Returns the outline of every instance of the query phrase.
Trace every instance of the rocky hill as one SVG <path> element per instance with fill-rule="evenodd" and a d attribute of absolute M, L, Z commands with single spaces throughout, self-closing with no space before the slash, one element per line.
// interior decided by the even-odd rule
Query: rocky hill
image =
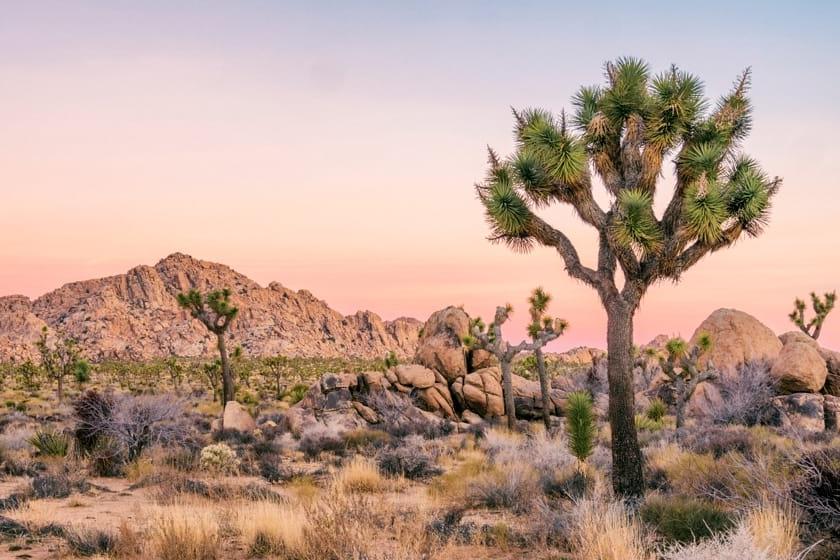
<path fill-rule="evenodd" d="M 331 356 L 378 358 L 393 350 L 401 357 L 413 356 L 422 323 L 409 317 L 387 322 L 368 310 L 344 317 L 306 290 L 292 291 L 275 282 L 264 287 L 224 265 L 195 259 L 175 252 L 152 267 L 140 265 L 120 275 L 68 284 L 33 301 L 23 296 L 0 297 L 0 361 L 21 360 L 35 356 L 34 342 L 45 325 L 77 340 L 91 359 L 147 359 L 169 355 L 198 356 L 214 354 L 214 341 L 204 328 L 177 305 L 175 294 L 194 288 L 201 290 L 230 288 L 240 313 L 232 327 L 232 345 L 241 345 L 248 355 Z"/>

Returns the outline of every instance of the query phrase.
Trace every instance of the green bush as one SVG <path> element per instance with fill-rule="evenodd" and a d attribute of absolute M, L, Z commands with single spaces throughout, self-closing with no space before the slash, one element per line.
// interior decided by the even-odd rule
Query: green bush
<path fill-rule="evenodd" d="M 717 533 L 730 529 L 734 524 L 734 520 L 731 514 L 718 506 L 707 502 L 680 496 L 654 496 L 650 496 L 640 511 L 640 515 L 645 522 L 653 526 L 660 535 L 668 541 L 684 543 L 705 539 Z"/>
<path fill-rule="evenodd" d="M 637 430 L 642 431 L 656 431 L 661 430 L 664 426 L 664 422 L 662 419 L 658 420 L 654 420 L 650 419 L 647 415 L 637 414 L 635 417 L 635 422 Z"/>
<path fill-rule="evenodd" d="M 309 388 L 309 386 L 305 384 L 296 384 L 285 392 L 284 396 L 284 400 L 286 400 L 293 405 L 297 403 L 302 400 Z"/>
<path fill-rule="evenodd" d="M 653 398 L 645 412 L 645 416 L 649 419 L 655 422 L 661 421 L 667 413 L 667 404 L 659 398 Z"/>
<path fill-rule="evenodd" d="M 68 452 L 70 444 L 70 439 L 67 434 L 60 432 L 43 430 L 45 431 L 38 431 L 29 439 L 29 443 L 36 448 L 39 455 L 47 457 L 65 457 Z"/>

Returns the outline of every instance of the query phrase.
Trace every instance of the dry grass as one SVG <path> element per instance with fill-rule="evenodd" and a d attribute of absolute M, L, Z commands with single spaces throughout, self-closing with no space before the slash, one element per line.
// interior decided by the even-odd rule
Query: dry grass
<path fill-rule="evenodd" d="M 797 517 L 789 507 L 781 507 L 770 504 L 766 504 L 747 513 L 742 522 L 748 530 L 756 547 L 765 551 L 773 557 L 781 559 L 793 558 L 794 554 L 799 550 L 800 546 Z"/>
<path fill-rule="evenodd" d="M 233 515 L 234 529 L 241 535 L 251 555 L 259 556 L 271 554 L 276 555 L 299 556 L 305 548 L 305 532 L 308 526 L 308 519 L 302 507 L 295 505 L 282 504 L 266 501 L 240 503 Z"/>
<path fill-rule="evenodd" d="M 653 560 L 654 556 L 649 552 L 650 540 L 642 527 L 628 515 L 622 504 L 597 498 L 578 502 L 573 513 L 573 532 L 571 540 L 580 560 Z"/>
<path fill-rule="evenodd" d="M 386 481 L 381 475 L 375 462 L 371 459 L 361 456 L 355 456 L 352 460 L 345 465 L 334 477 L 332 482 L 334 487 L 344 492 L 355 493 L 370 493 L 383 491 L 387 485 Z"/>
<path fill-rule="evenodd" d="M 156 507 L 149 511 L 149 524 L 148 547 L 152 557 L 162 560 L 214 560 L 221 555 L 221 531 L 217 513 L 213 507 L 196 503 L 188 504 L 184 503 Z"/>

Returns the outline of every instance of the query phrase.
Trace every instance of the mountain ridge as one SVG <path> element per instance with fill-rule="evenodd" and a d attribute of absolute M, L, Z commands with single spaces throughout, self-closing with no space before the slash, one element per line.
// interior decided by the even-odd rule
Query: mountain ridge
<path fill-rule="evenodd" d="M 249 356 L 273 355 L 378 358 L 392 350 L 400 357 L 413 356 L 422 322 L 404 316 L 387 322 L 370 310 L 344 316 L 305 289 L 294 291 L 275 281 L 264 287 L 226 265 L 198 259 L 176 252 L 160 260 L 154 266 L 138 265 L 121 274 L 68 283 L 35 299 L 14 295 L 0 297 L 0 361 L 34 359 L 37 353 L 34 346 L 43 325 L 77 340 L 86 355 L 92 360 L 115 359 L 143 360 L 172 355 L 191 356 L 209 356 L 215 353 L 215 341 L 200 324 L 178 306 L 175 295 L 188 289 L 210 290 L 228 288 L 241 313 L 231 326 L 232 345 L 241 345 Z"/>

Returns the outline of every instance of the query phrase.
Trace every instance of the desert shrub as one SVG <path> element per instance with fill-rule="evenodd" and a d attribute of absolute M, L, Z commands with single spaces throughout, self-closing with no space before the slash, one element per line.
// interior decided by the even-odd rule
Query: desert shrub
<path fill-rule="evenodd" d="M 122 448 L 117 441 L 110 437 L 102 436 L 97 438 L 95 444 L 85 454 L 89 462 L 91 472 L 96 475 L 108 477 L 122 475 L 125 464 L 125 457 Z"/>
<path fill-rule="evenodd" d="M 98 555 L 109 555 L 115 551 L 117 546 L 117 536 L 110 532 L 92 528 L 73 527 L 64 531 L 64 537 L 70 549 L 75 555 L 84 557 Z"/>
<path fill-rule="evenodd" d="M 232 475 L 238 473 L 240 462 L 234 450 L 224 443 L 217 443 L 206 446 L 201 450 L 199 464 L 201 469 L 217 474 L 225 474 Z"/>
<path fill-rule="evenodd" d="M 283 399 L 293 405 L 296 404 L 302 400 L 306 394 L 310 386 L 300 383 L 294 385 L 290 388 L 285 391 L 283 395 Z"/>
<path fill-rule="evenodd" d="M 358 450 L 365 449 L 376 449 L 381 448 L 388 444 L 393 439 L 386 431 L 362 428 L 348 431 L 343 434 L 345 445 L 348 449 Z"/>
<path fill-rule="evenodd" d="M 182 402 L 168 395 L 142 395 L 138 396 L 126 395 L 115 396 L 98 394 L 94 391 L 89 391 L 73 404 L 77 419 L 75 434 L 81 453 L 88 454 L 94 452 L 103 440 L 109 440 L 110 450 L 115 452 L 112 459 L 113 463 L 134 461 L 148 446 L 160 444 L 174 445 L 179 443 L 186 437 L 186 430 L 177 420 L 182 416 Z"/>
<path fill-rule="evenodd" d="M 333 478 L 333 483 L 334 487 L 344 492 L 357 493 L 368 493 L 381 491 L 385 486 L 385 481 L 380 474 L 376 464 L 371 459 L 360 456 L 355 456 L 345 465 L 341 469 Z"/>
<path fill-rule="evenodd" d="M 469 502 L 475 506 L 493 508 L 504 508 L 519 512 L 527 511 L 533 504 L 540 494 L 539 476 L 532 466 L 523 462 L 515 462 L 498 465 L 474 478 L 468 485 L 467 496 Z"/>
<path fill-rule="evenodd" d="M 221 556 L 221 540 L 219 523 L 213 511 L 208 508 L 182 505 L 173 505 L 156 508 L 150 523 L 149 540 L 150 550 L 154 558 L 161 560 L 215 560 Z"/>
<path fill-rule="evenodd" d="M 291 476 L 287 469 L 284 468 L 281 463 L 279 457 L 263 457 L 259 459 L 258 468 L 260 476 L 269 482 L 274 483 L 282 482 L 288 480 Z"/>
<path fill-rule="evenodd" d="M 267 501 L 258 501 L 245 504 L 237 508 L 234 517 L 234 524 L 237 531 L 242 537 L 250 555 L 259 557 L 275 555 L 285 558 L 300 558 L 305 549 L 305 530 L 308 523 L 305 510 L 299 507 Z"/>
<path fill-rule="evenodd" d="M 804 454 L 798 459 L 795 472 L 796 476 L 792 486 L 792 498 L 808 517 L 811 524 L 816 527 L 831 532 L 836 538 L 840 538 L 840 447 L 818 449 Z"/>
<path fill-rule="evenodd" d="M 719 506 L 702 501 L 681 496 L 672 496 L 668 497 L 655 495 L 648 498 L 640 510 L 641 518 L 647 523 L 653 526 L 662 537 L 671 542 L 687 542 L 704 539 L 716 533 L 729 529 L 734 523 L 730 513 Z"/>
<path fill-rule="evenodd" d="M 55 498 L 59 499 L 68 497 L 75 490 L 82 491 L 86 491 L 88 486 L 84 479 L 70 476 L 67 472 L 58 472 L 56 473 L 46 473 L 35 476 L 31 481 L 32 495 L 37 499 Z"/>
<path fill-rule="evenodd" d="M 770 374 L 770 363 L 762 361 L 752 361 L 739 366 L 737 374 L 722 376 L 718 383 L 722 398 L 710 409 L 710 416 L 715 424 L 739 424 L 751 426 L 762 422 L 767 414 L 771 400 L 775 393 L 773 379 Z"/>
<path fill-rule="evenodd" d="M 645 411 L 645 416 L 650 420 L 656 422 L 660 422 L 667 413 L 667 406 L 663 400 L 659 398 L 653 398 Z"/>
<path fill-rule="evenodd" d="M 452 422 L 432 420 L 419 412 L 411 398 L 404 394 L 398 392 L 384 391 L 376 391 L 365 396 L 364 403 L 377 412 L 387 432 L 395 438 L 401 438 L 413 435 L 420 435 L 428 439 L 434 439 L 451 433 L 454 429 Z"/>
<path fill-rule="evenodd" d="M 649 431 L 654 432 L 663 429 L 665 425 L 663 419 L 655 420 L 644 414 L 637 414 L 635 417 L 635 424 L 638 431 Z"/>
<path fill-rule="evenodd" d="M 699 454 L 711 453 L 715 458 L 719 458 L 729 452 L 738 452 L 746 458 L 754 457 L 755 443 L 752 433 L 745 428 L 738 426 L 703 426 L 702 428 L 687 433 L 681 440 L 686 449 Z"/>
<path fill-rule="evenodd" d="M 591 454 L 594 448 L 597 430 L 591 397 L 585 392 L 573 392 L 567 396 L 566 415 L 566 426 L 568 437 L 569 449 L 582 463 Z"/>
<path fill-rule="evenodd" d="M 222 429 L 220 430 L 215 430 L 212 435 L 212 440 L 215 442 L 222 442 L 234 445 L 253 445 L 256 441 L 254 436 L 251 432 L 236 430 L 238 429 Z"/>
<path fill-rule="evenodd" d="M 304 429 L 299 442 L 299 449 L 304 453 L 307 458 L 314 458 L 324 451 L 339 454 L 343 454 L 345 449 L 345 442 L 338 429 L 333 425 L 327 425 L 316 423 Z"/>
<path fill-rule="evenodd" d="M 644 529 L 630 516 L 621 503 L 608 501 L 600 498 L 577 501 L 571 515 L 570 528 L 570 540 L 579 560 L 653 560 L 653 555 L 649 553 L 650 540 Z"/>
<path fill-rule="evenodd" d="M 375 557 L 372 549 L 380 535 L 376 528 L 376 511 L 367 495 L 338 492 L 334 492 L 312 505 L 307 511 L 309 522 L 304 531 L 306 546 L 304 558 L 324 560 L 344 560 L 352 558 L 362 559 Z"/>
<path fill-rule="evenodd" d="M 38 430 L 28 441 L 36 450 L 39 455 L 43 457 L 65 457 L 69 451 L 70 443 L 70 439 L 68 435 L 62 432 L 50 430 Z"/>
<path fill-rule="evenodd" d="M 433 457 L 418 446 L 397 446 L 380 450 L 376 457 L 379 469 L 384 474 L 390 476 L 401 476 L 413 480 L 424 479 L 441 474 L 442 470 L 436 465 Z"/>
<path fill-rule="evenodd" d="M 428 491 L 434 497 L 452 503 L 463 503 L 467 498 L 467 494 L 472 480 L 491 468 L 485 454 L 479 451 L 473 450 L 459 452 L 460 463 L 450 470 L 430 481 Z"/>

